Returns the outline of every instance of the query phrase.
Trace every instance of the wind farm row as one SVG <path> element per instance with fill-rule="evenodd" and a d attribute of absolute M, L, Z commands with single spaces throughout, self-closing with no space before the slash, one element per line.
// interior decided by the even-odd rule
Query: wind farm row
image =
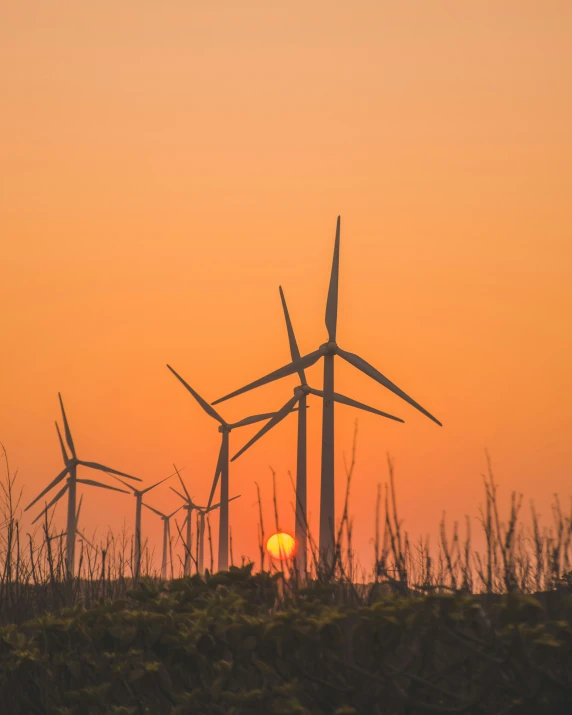
<path fill-rule="evenodd" d="M 55 487 L 65 483 L 35 518 L 34 523 L 43 516 L 67 494 L 67 528 L 60 536 L 66 539 L 66 569 L 69 577 L 73 577 L 75 568 L 75 547 L 77 538 L 87 540 L 78 527 L 82 500 L 77 504 L 78 484 L 133 494 L 136 503 L 133 558 L 133 572 L 136 578 L 141 574 L 141 518 L 143 505 L 163 520 L 162 577 L 166 578 L 171 540 L 170 521 L 182 508 L 187 512 L 183 523 L 185 550 L 184 575 L 191 575 L 192 515 L 196 511 L 196 566 L 199 573 L 204 571 L 204 536 L 206 515 L 215 510 L 220 510 L 218 542 L 218 570 L 227 570 L 229 563 L 229 504 L 241 495 L 230 497 L 230 465 L 291 413 L 297 412 L 295 550 L 297 568 L 303 573 L 307 571 L 307 418 L 308 398 L 312 396 L 322 399 L 322 424 L 320 498 L 319 551 L 320 562 L 327 564 L 334 556 L 335 536 L 334 404 L 338 403 L 402 423 L 403 419 L 334 391 L 335 357 L 342 359 L 396 395 L 441 427 L 441 422 L 400 388 L 360 356 L 342 349 L 336 341 L 337 329 L 340 242 L 340 218 L 338 216 L 325 315 L 327 341 L 311 352 L 301 356 L 282 286 L 279 291 L 289 343 L 290 362 L 209 404 L 170 364 L 166 366 L 200 406 L 206 414 L 217 422 L 221 441 L 207 504 L 201 506 L 195 502 L 176 467 L 174 473 L 147 487 L 135 488 L 131 482 L 142 482 L 139 478 L 98 463 L 78 458 L 61 395 L 59 397 L 65 440 L 65 445 L 58 423 L 56 427 L 65 468 L 26 506 L 25 512 L 36 504 Z M 292 397 L 277 411 L 248 416 L 234 423 L 228 423 L 213 406 L 276 380 L 296 374 L 299 380 Z M 183 492 L 169 487 L 183 501 L 178 508 L 167 514 L 143 500 L 144 495 L 177 474 Z M 265 421 L 258 432 L 231 457 L 230 434 L 234 429 Z M 110 475 L 126 489 L 77 476 L 78 467 L 104 472 Z M 304 371 L 323 358 L 323 385 L 321 390 L 310 386 Z M 218 486 L 219 500 L 213 504 Z"/>

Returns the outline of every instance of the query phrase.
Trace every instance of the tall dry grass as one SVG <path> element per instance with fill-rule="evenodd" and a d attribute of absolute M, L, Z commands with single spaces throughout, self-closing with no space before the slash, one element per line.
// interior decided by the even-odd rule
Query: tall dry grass
<path fill-rule="evenodd" d="M 284 598 L 294 598 L 309 587 L 330 589 L 333 599 L 355 602 L 371 602 L 381 591 L 405 594 L 441 591 L 492 594 L 510 592 L 537 593 L 572 588 L 571 556 L 572 538 L 572 512 L 564 513 L 558 496 L 553 497 L 552 524 L 542 525 L 532 502 L 528 525 L 522 518 L 522 495 L 512 492 L 508 514 L 500 514 L 498 486 L 487 454 L 487 472 L 483 475 L 484 499 L 477 516 L 485 539 L 485 549 L 473 549 L 470 521 L 467 517 L 462 530 L 457 521 L 450 528 L 444 512 L 440 522 L 438 544 L 433 548 L 428 538 L 412 541 L 399 515 L 393 463 L 388 456 L 388 481 L 377 489 L 373 566 L 363 568 L 352 544 L 353 521 L 350 514 L 350 495 L 356 460 L 356 430 L 350 461 L 346 466 L 346 487 L 342 515 L 336 533 L 335 553 L 328 564 L 320 559 L 317 545 L 303 515 L 308 541 L 307 572 L 300 573 L 295 558 L 277 562 L 268 558 L 260 486 L 256 483 L 259 508 L 259 568 L 281 573 Z M 72 581 L 66 578 L 64 536 L 54 528 L 53 509 L 34 532 L 22 531 L 22 492 L 17 471 L 11 471 L 6 451 L 0 442 L 4 468 L 0 483 L 0 624 L 20 622 L 44 612 L 79 603 L 87 606 L 106 598 L 112 599 L 124 597 L 134 584 L 133 535 L 124 527 L 119 534 L 107 533 L 104 538 L 79 538 L 77 574 Z M 160 570 L 156 566 L 154 546 L 145 541 L 142 550 L 142 578 L 158 583 Z M 170 578 L 182 577 L 185 559 L 173 556 L 173 548 L 185 549 L 183 535 L 179 533 L 170 547 Z M 214 569 L 213 545 L 210 520 L 207 515 L 207 563 Z M 281 524 L 273 472 L 274 528 L 279 532 Z M 187 554 L 196 573 L 198 557 L 196 552 Z"/>

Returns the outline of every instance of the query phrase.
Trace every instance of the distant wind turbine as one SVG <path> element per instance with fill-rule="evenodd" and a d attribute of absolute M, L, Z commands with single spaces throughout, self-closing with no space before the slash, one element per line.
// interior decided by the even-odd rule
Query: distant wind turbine
<path fill-rule="evenodd" d="M 141 563 L 141 547 L 142 543 L 141 530 L 143 495 L 161 484 L 176 474 L 174 473 L 167 477 L 144 489 L 138 490 L 126 483 L 118 477 L 114 477 L 127 487 L 131 489 L 136 499 L 135 520 L 135 532 L 134 555 L 134 578 L 138 579 L 140 575 Z"/>
<path fill-rule="evenodd" d="M 176 471 L 180 482 L 184 491 L 184 495 L 176 489 L 172 487 L 169 488 L 180 497 L 184 503 L 183 507 L 187 513 L 183 525 L 183 530 L 186 525 L 185 553 L 184 570 L 184 576 L 190 576 L 191 570 L 192 526 L 191 519 L 193 510 L 203 510 L 207 507 L 201 507 L 196 504 L 191 497 L 178 471 Z"/>
<path fill-rule="evenodd" d="M 233 429 L 269 419 L 275 416 L 275 412 L 256 415 L 245 418 L 235 423 L 227 423 L 214 408 L 201 397 L 170 365 L 166 365 L 169 369 L 182 384 L 193 396 L 206 413 L 219 423 L 218 431 L 222 434 L 221 444 L 210 496 L 207 505 L 208 510 L 211 506 L 219 476 L 221 477 L 220 510 L 218 556 L 218 570 L 228 570 L 229 524 L 228 508 L 229 498 L 229 435 Z"/>
<path fill-rule="evenodd" d="M 219 508 L 222 504 L 218 503 L 207 508 L 195 507 L 197 511 L 197 567 L 199 575 L 204 573 L 204 542 L 205 520 L 205 515 Z M 242 495 L 238 495 L 228 499 L 229 502 L 239 498 Z"/>
<path fill-rule="evenodd" d="M 66 483 L 46 507 L 49 508 L 68 492 L 68 505 L 66 539 L 66 566 L 68 578 L 72 578 L 74 574 L 75 556 L 75 545 L 77 528 L 76 519 L 76 496 L 77 484 L 84 484 L 121 492 L 125 491 L 90 479 L 77 479 L 77 467 L 82 466 L 120 476 L 137 481 L 141 481 L 140 479 L 97 463 L 81 460 L 77 457 L 74 444 L 69 427 L 61 395 L 58 393 L 67 444 L 71 453 L 71 457 L 67 454 L 57 422 L 55 422 L 65 467 L 35 499 L 28 505 L 24 511 L 28 510 L 48 492 L 68 475 Z"/>
<path fill-rule="evenodd" d="M 295 539 L 297 548 L 296 553 L 296 559 L 300 573 L 306 573 L 307 543 L 307 438 L 306 403 L 308 394 L 324 398 L 324 392 L 313 388 L 308 385 L 305 373 L 303 368 L 298 368 L 300 383 L 294 390 L 294 395 L 259 431 L 253 438 L 249 441 L 232 457 L 231 461 L 235 460 L 288 415 L 298 405 L 297 459 Z M 282 287 L 278 287 L 286 324 L 292 361 L 300 360 L 300 354 Z M 340 394 L 333 392 L 334 401 L 373 413 L 399 422 L 403 420 Z"/>
<path fill-rule="evenodd" d="M 182 507 L 182 505 L 172 512 L 167 515 L 152 507 L 145 503 L 143 503 L 144 506 L 159 516 L 163 521 L 163 547 L 162 558 L 161 577 L 163 580 L 167 580 L 168 547 L 170 552 L 171 548 L 170 527 L 170 520 Z M 171 567 L 172 565 L 172 554 L 171 556 Z"/>
<path fill-rule="evenodd" d="M 325 316 L 325 321 L 329 339 L 316 350 L 217 400 L 212 404 L 217 404 L 230 398 L 312 366 L 321 358 L 324 357 L 321 481 L 320 506 L 320 556 L 323 564 L 333 557 L 335 543 L 334 528 L 334 403 L 335 399 L 334 384 L 334 357 L 337 355 L 385 387 L 417 409 L 437 424 L 442 426 L 438 420 L 364 359 L 339 347 L 336 341 L 337 324 L 340 232 L 340 217 L 338 216 L 331 274 Z"/>

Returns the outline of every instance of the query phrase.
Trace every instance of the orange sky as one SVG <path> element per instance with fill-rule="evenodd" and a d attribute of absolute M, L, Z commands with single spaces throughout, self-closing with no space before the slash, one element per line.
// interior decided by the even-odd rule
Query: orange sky
<path fill-rule="evenodd" d="M 0 19 L 0 177 L 0 438 L 21 475 L 26 503 L 62 468 L 53 420 L 58 417 L 57 391 L 63 394 L 79 455 L 155 481 L 182 464 L 190 490 L 202 502 L 208 497 L 218 446 L 216 427 L 166 369 L 167 361 L 209 402 L 285 363 L 289 356 L 278 291 L 283 284 L 302 354 L 325 342 L 324 311 L 337 214 L 342 215 L 339 344 L 368 360 L 444 422 L 442 429 L 339 360 L 335 389 L 405 418 L 404 426 L 344 407 L 336 410 L 338 489 L 343 494 L 343 452 L 350 453 L 354 418 L 359 415 L 358 460 L 352 502 L 356 544 L 365 563 L 371 559 L 376 483 L 386 479 L 385 452 L 395 456 L 400 511 L 412 536 L 435 531 L 443 508 L 454 518 L 477 514 L 487 446 L 505 496 L 514 488 L 535 499 L 546 520 L 553 491 L 569 497 L 572 460 L 571 310 L 572 56 L 570 3 L 521 0 L 405 3 L 365 0 L 350 3 L 308 2 L 101 1 L 72 4 L 34 0 L 4 7 Z M 270 464 L 277 470 L 283 527 L 292 528 L 288 469 L 295 470 L 295 417 L 289 418 L 231 467 L 231 492 L 243 495 L 230 509 L 236 552 L 256 556 L 255 478 L 262 486 L 268 529 L 272 521 Z M 81 515 L 85 531 L 132 524 L 133 499 L 90 490 Z M 292 394 L 295 376 L 220 406 L 228 420 L 279 408 Z M 317 535 L 321 404 L 310 400 L 310 522 Z M 149 502 L 166 510 L 176 507 L 178 498 L 162 486 Z M 236 450 L 257 430 L 253 426 L 231 435 Z M 143 528 L 158 540 L 161 526 L 150 513 Z M 313 387 L 321 387 L 321 367 L 307 371 Z"/>

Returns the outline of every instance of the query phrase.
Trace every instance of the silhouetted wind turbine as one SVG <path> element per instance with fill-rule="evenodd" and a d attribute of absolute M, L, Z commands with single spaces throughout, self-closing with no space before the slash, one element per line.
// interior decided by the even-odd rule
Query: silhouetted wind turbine
<path fill-rule="evenodd" d="M 163 521 L 163 546 L 161 576 L 163 580 L 167 580 L 167 548 L 171 546 L 170 533 L 170 520 L 182 507 L 182 505 L 168 515 L 165 514 L 143 502 L 144 506 L 152 511 L 159 516 L 160 516 Z M 172 555 L 171 557 L 171 565 L 172 563 Z"/>
<path fill-rule="evenodd" d="M 197 511 L 197 567 L 199 575 L 204 573 L 204 541 L 205 519 L 205 515 L 219 508 L 222 504 L 218 503 L 207 508 L 195 507 Z M 238 495 L 228 499 L 229 502 L 239 498 L 242 495 Z"/>
<path fill-rule="evenodd" d="M 97 463 L 81 460 L 77 457 L 74 445 L 60 392 L 58 393 L 67 444 L 71 453 L 71 457 L 69 457 L 65 448 L 57 422 L 55 422 L 65 467 L 35 499 L 28 505 L 24 511 L 29 509 L 50 490 L 64 479 L 68 475 L 66 483 L 47 506 L 49 508 L 68 492 L 68 507 L 66 537 L 66 565 L 68 577 L 73 578 L 75 559 L 76 519 L 76 496 L 77 484 L 84 484 L 122 492 L 123 490 L 93 480 L 77 478 L 77 466 L 82 466 L 120 476 L 137 481 L 141 481 L 140 479 Z"/>
<path fill-rule="evenodd" d="M 187 514 L 183 523 L 183 529 L 186 525 L 185 553 L 184 570 L 184 576 L 190 576 L 191 568 L 192 525 L 191 522 L 192 512 L 195 510 L 203 510 L 207 507 L 201 507 L 195 504 L 188 491 L 178 471 L 177 472 L 178 477 L 184 491 L 184 495 L 176 489 L 172 487 L 169 488 L 180 497 L 184 503 L 183 507 L 187 513 Z"/>
<path fill-rule="evenodd" d="M 336 341 L 337 323 L 340 230 L 340 217 L 338 216 L 331 274 L 325 316 L 325 321 L 328 333 L 328 341 L 316 350 L 217 400 L 213 404 L 219 403 L 232 397 L 309 367 L 323 357 L 324 363 L 321 480 L 320 509 L 320 553 L 323 564 L 332 558 L 335 544 L 334 527 L 334 404 L 335 397 L 334 386 L 334 357 L 337 355 L 400 397 L 442 427 L 438 420 L 364 359 L 339 347 Z"/>
<path fill-rule="evenodd" d="M 143 490 L 138 490 L 126 483 L 118 477 L 114 477 L 127 487 L 131 489 L 136 499 L 135 522 L 134 564 L 134 578 L 139 578 L 141 565 L 141 546 L 142 542 L 141 535 L 142 505 L 143 495 L 161 484 L 176 474 L 174 473 Z"/>
<path fill-rule="evenodd" d="M 248 425 L 274 417 L 275 412 L 256 415 L 245 418 L 235 423 L 230 424 L 225 421 L 216 410 L 199 395 L 171 366 L 167 365 L 169 369 L 190 393 L 209 416 L 219 422 L 218 430 L 222 435 L 221 444 L 210 496 L 206 508 L 210 508 L 219 477 L 221 476 L 220 510 L 218 556 L 218 570 L 228 570 L 229 523 L 228 519 L 229 487 L 229 434 L 235 428 Z"/>
<path fill-rule="evenodd" d="M 260 431 L 233 456 L 231 462 L 236 459 L 289 414 L 298 403 L 297 462 L 296 495 L 296 515 L 295 536 L 297 549 L 296 558 L 300 573 L 306 573 L 307 541 L 307 439 L 306 403 L 308 394 L 324 398 L 324 392 L 313 388 L 308 385 L 304 369 L 300 368 L 298 372 L 300 383 L 294 390 L 294 396 L 262 427 Z M 287 330 L 292 361 L 300 360 L 300 354 L 283 291 L 279 286 L 280 294 Z M 333 392 L 334 401 L 373 413 L 396 421 L 403 422 L 403 420 L 340 394 Z"/>

